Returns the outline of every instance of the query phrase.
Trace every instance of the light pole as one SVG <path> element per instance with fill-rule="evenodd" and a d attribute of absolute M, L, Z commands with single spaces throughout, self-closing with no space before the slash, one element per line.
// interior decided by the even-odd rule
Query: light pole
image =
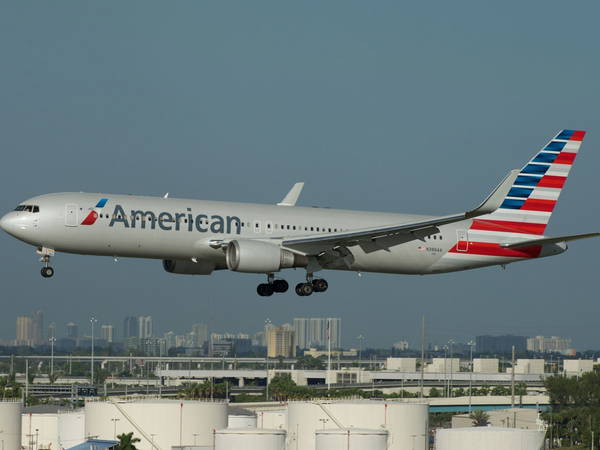
<path fill-rule="evenodd" d="M 56 341 L 56 338 L 53 336 L 49 338 L 49 339 L 51 346 L 51 359 L 50 374 L 52 377 L 54 373 L 53 369 L 54 349 L 54 345 Z"/>
<path fill-rule="evenodd" d="M 363 335 L 362 334 L 357 337 L 357 338 L 359 341 L 359 353 L 358 358 L 359 362 L 359 366 L 360 368 L 360 363 L 362 356 L 362 348 L 364 339 L 365 339 Z"/>
<path fill-rule="evenodd" d="M 112 418 L 111 421 L 113 422 L 114 430 L 114 440 L 116 440 L 116 432 L 117 422 L 121 420 L 118 418 Z"/>
<path fill-rule="evenodd" d="M 470 368 L 469 389 L 469 413 L 471 413 L 472 409 L 472 379 L 474 367 L 473 364 L 473 348 L 475 344 L 475 342 L 471 340 L 471 341 L 467 342 L 470 347 Z"/>
<path fill-rule="evenodd" d="M 94 385 L 94 326 L 97 321 L 98 320 L 93 317 L 90 318 L 91 328 L 91 385 Z"/>
<path fill-rule="evenodd" d="M 453 396 L 452 392 L 453 376 L 453 348 L 454 340 L 450 339 L 448 343 L 449 343 L 450 353 L 450 371 L 449 392 L 449 397 Z"/>
<path fill-rule="evenodd" d="M 444 347 L 444 393 L 444 397 L 448 397 L 448 385 L 447 366 L 447 352 L 448 348 L 445 344 Z"/>

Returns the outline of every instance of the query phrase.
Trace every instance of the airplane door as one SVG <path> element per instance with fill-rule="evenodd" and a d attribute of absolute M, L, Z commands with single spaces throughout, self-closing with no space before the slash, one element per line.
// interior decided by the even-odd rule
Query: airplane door
<path fill-rule="evenodd" d="M 78 206 L 75 204 L 67 204 L 65 207 L 65 226 L 73 227 L 77 226 L 78 222 Z"/>
<path fill-rule="evenodd" d="M 467 252 L 468 250 L 468 235 L 467 230 L 458 230 L 456 231 L 457 235 L 457 243 L 456 247 L 457 251 L 462 252 Z"/>

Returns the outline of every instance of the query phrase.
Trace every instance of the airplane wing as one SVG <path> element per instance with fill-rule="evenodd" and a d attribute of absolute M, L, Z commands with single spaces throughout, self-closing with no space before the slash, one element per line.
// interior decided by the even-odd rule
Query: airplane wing
<path fill-rule="evenodd" d="M 360 245 L 368 251 L 369 246 L 379 245 L 378 249 L 384 248 L 417 239 L 422 239 L 426 236 L 438 232 L 439 226 L 464 220 L 488 214 L 496 210 L 502 203 L 514 182 L 520 170 L 512 170 L 504 179 L 477 208 L 458 214 L 433 218 L 420 221 L 395 224 L 379 227 L 360 229 L 336 233 L 297 237 L 284 239 L 282 243 L 283 247 L 305 255 L 317 255 L 333 248 L 356 245 Z"/>
<path fill-rule="evenodd" d="M 594 237 L 600 236 L 600 233 L 596 232 L 597 233 L 591 233 L 575 235 L 552 237 L 543 238 L 523 241 L 512 243 L 501 244 L 500 246 L 504 248 L 510 248 L 508 249 L 526 247 L 534 245 L 540 245 L 565 242 Z"/>

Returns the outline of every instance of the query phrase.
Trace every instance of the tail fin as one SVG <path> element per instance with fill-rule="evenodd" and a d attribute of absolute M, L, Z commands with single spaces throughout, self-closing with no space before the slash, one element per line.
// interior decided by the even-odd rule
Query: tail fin
<path fill-rule="evenodd" d="M 500 207 L 494 212 L 488 215 L 482 216 L 474 220 L 470 229 L 539 235 L 543 234 L 566 181 L 585 135 L 585 131 L 563 130 L 544 147 L 522 168 L 513 185 Z"/>

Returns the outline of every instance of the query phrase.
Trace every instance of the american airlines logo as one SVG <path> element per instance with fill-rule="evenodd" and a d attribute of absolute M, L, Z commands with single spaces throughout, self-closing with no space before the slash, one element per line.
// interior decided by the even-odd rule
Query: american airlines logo
<path fill-rule="evenodd" d="M 241 234 L 241 220 L 235 216 L 226 216 L 201 214 L 193 215 L 191 208 L 187 208 L 185 213 L 176 213 L 164 212 L 156 213 L 152 211 L 135 210 L 131 210 L 128 216 L 121 205 L 117 204 L 114 209 L 109 225 L 111 227 L 121 224 L 124 228 L 156 229 L 157 225 L 161 230 L 170 231 L 186 231 L 190 232 L 194 231 L 203 232 L 237 234 Z"/>

